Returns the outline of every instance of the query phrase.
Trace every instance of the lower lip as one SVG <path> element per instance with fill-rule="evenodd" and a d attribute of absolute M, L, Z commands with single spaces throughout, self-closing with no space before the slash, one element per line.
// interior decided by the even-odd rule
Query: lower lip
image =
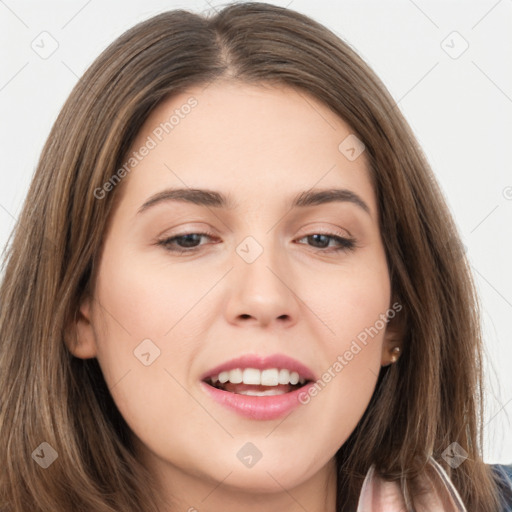
<path fill-rule="evenodd" d="M 240 414 L 246 417 L 257 420 L 271 420 L 279 418 L 287 414 L 300 405 L 299 396 L 308 393 L 308 388 L 314 385 L 313 381 L 293 391 L 279 395 L 269 396 L 255 396 L 238 394 L 218 389 L 204 382 L 200 382 L 203 388 L 215 401 Z"/>

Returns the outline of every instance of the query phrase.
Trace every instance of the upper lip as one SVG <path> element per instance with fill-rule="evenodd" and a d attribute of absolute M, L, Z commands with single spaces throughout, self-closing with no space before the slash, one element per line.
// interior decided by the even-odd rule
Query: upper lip
<path fill-rule="evenodd" d="M 317 381 L 317 380 L 312 370 L 302 363 L 290 357 L 283 354 L 275 354 L 266 356 L 253 354 L 246 354 L 223 363 L 209 370 L 202 375 L 200 379 L 204 381 L 210 377 L 217 375 L 223 371 L 227 371 L 238 368 L 253 368 L 262 370 L 271 368 L 284 369 L 297 372 L 302 379 Z"/>

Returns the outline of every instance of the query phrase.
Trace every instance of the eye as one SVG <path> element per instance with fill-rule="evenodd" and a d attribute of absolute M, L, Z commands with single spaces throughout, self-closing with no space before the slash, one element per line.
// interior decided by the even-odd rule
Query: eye
<path fill-rule="evenodd" d="M 157 245 L 164 247 L 167 251 L 180 254 L 190 252 L 188 253 L 195 252 L 199 246 L 196 242 L 201 241 L 201 237 L 205 237 L 212 239 L 214 235 L 208 232 L 186 233 L 163 239 L 158 241 Z"/>
<path fill-rule="evenodd" d="M 321 252 L 353 251 L 356 247 L 356 239 L 352 238 L 343 237 L 336 234 L 314 233 L 316 234 L 307 235 L 298 240 L 308 239 L 308 241 L 312 241 Z M 331 241 L 334 241 L 337 245 L 327 250 Z"/>
<path fill-rule="evenodd" d="M 196 252 L 201 247 L 200 241 L 203 236 L 211 240 L 215 236 L 209 232 L 191 232 L 166 238 L 158 241 L 157 245 L 162 246 L 166 250 L 173 253 L 179 254 Z M 313 242 L 315 248 L 322 252 L 328 252 L 351 251 L 355 250 L 357 241 L 353 238 L 344 237 L 337 234 L 314 233 L 303 237 L 297 240 L 302 240 L 306 239 L 310 242 Z M 335 242 L 338 246 L 331 247 L 329 242 Z"/>

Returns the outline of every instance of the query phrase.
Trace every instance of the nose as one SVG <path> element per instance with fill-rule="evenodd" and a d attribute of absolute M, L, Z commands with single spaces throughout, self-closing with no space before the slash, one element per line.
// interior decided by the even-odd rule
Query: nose
<path fill-rule="evenodd" d="M 229 296 L 225 311 L 228 323 L 245 325 L 252 324 L 264 327 L 274 324 L 289 328 L 297 322 L 301 302 L 294 287 L 294 278 L 290 267 L 283 252 L 278 254 L 279 249 L 275 247 L 265 246 L 262 253 L 253 261 L 249 262 L 237 253 L 233 256 L 234 268 L 229 274 Z"/>

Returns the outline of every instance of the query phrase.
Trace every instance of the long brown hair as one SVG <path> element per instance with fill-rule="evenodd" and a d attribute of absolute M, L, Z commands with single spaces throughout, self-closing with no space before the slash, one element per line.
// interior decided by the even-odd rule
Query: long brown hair
<path fill-rule="evenodd" d="M 344 42 L 319 23 L 292 10 L 261 3 L 234 4 L 209 17 L 181 10 L 162 13 L 131 28 L 105 49 L 77 83 L 58 116 L 45 145 L 18 222 L 6 248 L 3 265 L 5 273 L 0 292 L 0 512 L 91 510 L 97 512 L 158 511 L 147 470 L 136 460 L 128 428 L 114 404 L 96 360 L 73 358 L 65 344 L 83 296 L 94 293 L 95 269 L 113 204 L 123 184 L 98 199 L 95 191 L 109 181 L 123 163 L 124 158 L 143 122 L 160 101 L 193 85 L 208 84 L 220 79 L 291 86 L 316 97 L 347 122 L 365 145 L 372 182 L 378 202 L 380 227 L 386 252 L 394 297 L 402 303 L 405 332 L 402 355 L 396 364 L 382 369 L 375 391 L 363 418 L 336 455 L 338 473 L 337 512 L 354 510 L 364 476 L 373 462 L 385 478 L 415 480 L 431 455 L 446 469 L 469 511 L 497 512 L 499 502 L 490 469 L 482 460 L 482 347 L 478 300 L 454 221 L 430 168 L 409 127 L 386 88 L 363 60 Z M 457 469 L 452 469 L 441 456 L 445 449 L 456 441 L 469 455 Z M 38 451 L 50 448 L 56 451 L 57 460 L 45 469 L 35 463 Z"/>

